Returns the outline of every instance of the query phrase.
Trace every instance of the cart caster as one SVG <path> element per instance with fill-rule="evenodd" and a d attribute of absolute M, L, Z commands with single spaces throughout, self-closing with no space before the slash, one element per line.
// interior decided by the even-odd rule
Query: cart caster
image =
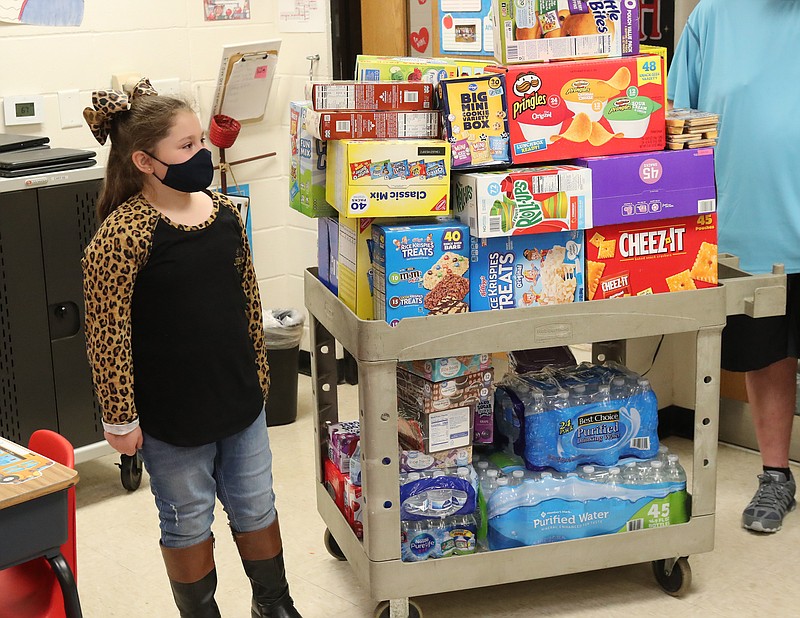
<path fill-rule="evenodd" d="M 126 490 L 130 491 L 134 491 L 139 488 L 141 482 L 143 465 L 141 457 L 138 452 L 134 456 L 120 455 L 120 463 L 117 464 L 120 468 L 121 483 Z"/>
<path fill-rule="evenodd" d="M 324 536 L 324 545 L 330 555 L 340 561 L 346 561 L 347 559 L 328 528 L 325 529 Z"/>
<path fill-rule="evenodd" d="M 377 606 L 374 613 L 374 618 L 396 618 L 390 612 L 391 609 L 389 601 L 384 601 Z M 408 598 L 408 610 L 407 614 L 408 618 L 422 618 L 422 609 L 412 600 Z M 404 618 L 406 617 L 398 614 L 398 618 Z"/>
<path fill-rule="evenodd" d="M 652 567 L 655 578 L 664 591 L 673 596 L 678 597 L 683 596 L 691 585 L 692 575 L 690 566 L 686 557 L 682 557 L 675 560 L 658 560 L 652 562 Z M 669 568 L 669 562 L 673 562 L 671 568 Z"/>

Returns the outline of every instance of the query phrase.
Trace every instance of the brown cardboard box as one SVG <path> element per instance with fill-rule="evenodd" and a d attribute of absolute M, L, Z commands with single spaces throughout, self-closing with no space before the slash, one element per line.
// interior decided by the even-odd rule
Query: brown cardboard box
<path fill-rule="evenodd" d="M 741 372 L 732 372 L 722 369 L 720 375 L 720 398 L 732 399 L 743 402 L 748 402 L 745 381 L 745 373 Z"/>

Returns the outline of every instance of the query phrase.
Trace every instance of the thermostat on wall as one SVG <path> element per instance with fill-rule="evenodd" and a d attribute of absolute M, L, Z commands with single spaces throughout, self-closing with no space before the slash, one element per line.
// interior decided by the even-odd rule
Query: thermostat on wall
<path fill-rule="evenodd" d="M 4 97 L 4 120 L 6 126 L 42 123 L 44 118 L 44 107 L 43 96 L 39 95 L 19 95 Z"/>

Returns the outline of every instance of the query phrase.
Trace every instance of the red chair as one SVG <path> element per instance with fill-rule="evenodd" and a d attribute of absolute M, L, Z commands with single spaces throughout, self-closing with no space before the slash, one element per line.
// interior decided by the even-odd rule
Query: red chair
<path fill-rule="evenodd" d="M 68 539 L 60 548 L 63 560 L 59 557 L 51 559 L 40 558 L 0 571 L 0 618 L 81 618 L 82 614 L 77 596 L 76 521 L 75 487 L 68 489 Z M 65 466 L 74 469 L 74 450 L 69 441 L 58 433 L 48 430 L 37 430 L 30 438 L 28 448 Z"/>

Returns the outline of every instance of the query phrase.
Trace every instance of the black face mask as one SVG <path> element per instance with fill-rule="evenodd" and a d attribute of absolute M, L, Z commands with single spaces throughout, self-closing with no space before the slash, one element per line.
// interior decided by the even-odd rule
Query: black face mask
<path fill-rule="evenodd" d="M 193 156 L 185 162 L 177 164 L 169 164 L 165 163 L 150 153 L 145 153 L 168 168 L 163 179 L 153 174 L 162 184 L 175 190 L 188 193 L 201 191 L 207 188 L 212 182 L 214 173 L 211 153 L 207 148 L 202 148 Z"/>

